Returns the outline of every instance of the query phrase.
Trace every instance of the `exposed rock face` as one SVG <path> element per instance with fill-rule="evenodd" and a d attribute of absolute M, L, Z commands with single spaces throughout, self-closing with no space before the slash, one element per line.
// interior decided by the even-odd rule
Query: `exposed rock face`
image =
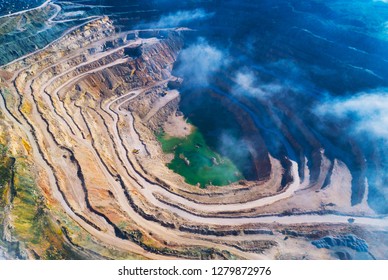
<path fill-rule="evenodd" d="M 318 248 L 326 248 L 328 249 L 339 246 L 344 246 L 352 249 L 358 252 L 368 252 L 368 245 L 365 240 L 361 239 L 354 235 L 350 234 L 351 235 L 333 236 L 327 236 L 319 240 L 312 241 L 312 244 Z"/>
<path fill-rule="evenodd" d="M 62 254 L 63 258 L 222 258 L 265 258 L 264 252 L 272 257 L 277 255 L 277 246 L 285 249 L 284 235 L 291 234 L 305 246 L 312 245 L 304 239 L 312 237 L 299 232 L 310 223 L 315 224 L 322 217 L 308 214 L 300 220 L 292 214 L 316 213 L 325 214 L 326 206 L 332 211 L 340 209 L 347 213 L 370 213 L 368 208 L 355 209 L 332 192 L 337 177 L 346 185 L 352 180 L 346 171 L 341 178 L 337 172 L 347 170 L 340 162 L 332 162 L 321 153 L 317 154 L 316 167 L 320 173 L 313 182 L 299 176 L 301 168 L 308 169 L 307 165 L 299 166 L 295 161 L 285 157 L 277 159 L 271 156 L 255 123 L 242 113 L 235 116 L 247 131 L 255 130 L 252 152 L 255 156 L 255 169 L 261 181 L 243 181 L 220 188 L 212 186 L 204 189 L 186 184 L 182 177 L 165 167 L 170 156 L 163 154 L 154 134 L 169 118 L 179 115 L 179 92 L 172 88 L 179 88 L 181 80 L 172 76 L 171 71 L 183 45 L 183 29 L 155 30 L 141 30 L 119 33 L 107 17 L 94 20 L 71 31 L 45 48 L 4 66 L 0 71 L 1 83 L 1 140 L 10 144 L 10 152 L 27 159 L 26 167 L 20 164 L 17 171 L 36 175 L 34 186 L 39 192 L 33 194 L 34 210 L 44 217 L 42 224 L 49 223 L 49 237 L 57 233 L 60 238 L 53 241 L 54 247 L 46 239 L 44 249 L 38 250 L 27 242 L 20 243 L 23 258 L 59 258 L 56 248 L 74 253 Z M 324 244 L 341 243 L 362 248 L 363 242 L 346 237 L 346 241 L 326 240 Z M 283 232 L 290 219 L 301 226 L 293 232 Z M 9 209 L 22 199 L 18 188 L 14 200 L 8 198 L 6 204 Z M 10 229 L 7 241 L 28 240 L 23 234 L 15 235 Z M 343 224 L 347 217 L 335 216 L 329 222 Z M 11 230 L 16 221 L 8 218 L 7 224 Z M 321 188 L 327 176 L 333 179 Z M 15 130 L 11 136 L 2 132 Z M 330 206 L 321 202 L 334 201 Z M 290 216 L 281 217 L 283 212 Z M 45 255 L 45 248 L 51 254 Z"/>
<path fill-rule="evenodd" d="M 85 7 L 84 17 L 79 18 L 76 20 L 69 20 L 68 15 L 61 10 L 67 8 L 71 9 L 73 4 L 69 2 L 58 4 L 50 2 L 30 11 L 16 15 L 4 16 L 0 18 L 0 43 L 3 47 L 0 58 L 0 65 L 6 64 L 17 58 L 45 47 L 64 34 L 67 30 L 94 18 L 100 17 L 95 15 Z M 90 35 L 86 33 L 85 36 Z"/>
<path fill-rule="evenodd" d="M 178 34 L 171 34 L 168 38 L 160 42 L 153 40 L 131 49 L 141 49 L 142 55 L 133 59 L 130 55 L 126 63 L 112 67 L 107 67 L 96 73 L 92 73 L 79 81 L 78 83 L 81 87 L 90 88 L 91 85 L 102 93 L 106 99 L 112 92 L 117 95 L 121 95 L 128 92 L 127 91 L 152 85 L 153 83 L 166 80 L 171 76 L 172 64 L 176 59 L 178 52 L 182 46 L 182 40 Z M 118 55 L 126 57 L 125 49 L 119 52 Z M 97 64 L 92 67 L 97 68 L 103 66 Z M 100 64 L 108 64 L 103 62 Z"/>
<path fill-rule="evenodd" d="M 168 83 L 168 87 L 172 89 L 178 89 L 182 86 L 183 80 L 182 78 L 177 78 L 170 80 Z"/>

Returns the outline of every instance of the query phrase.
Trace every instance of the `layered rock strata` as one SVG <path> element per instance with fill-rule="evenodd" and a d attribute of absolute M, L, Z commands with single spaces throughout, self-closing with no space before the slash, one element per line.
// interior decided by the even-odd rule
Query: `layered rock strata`
<path fill-rule="evenodd" d="M 287 228 L 295 226 L 297 231 L 314 231 L 312 224 L 329 224 L 334 232 L 344 228 L 352 232 L 359 226 L 368 225 L 379 228 L 388 226 L 386 220 L 375 224 L 372 218 L 356 218 L 354 226 L 348 224 L 346 215 L 374 215 L 365 202 L 353 208 L 350 202 L 350 175 L 345 165 L 338 160 L 330 161 L 322 152 L 319 178 L 310 182 L 309 176 L 299 177 L 301 168 L 308 174 L 308 164 L 301 165 L 288 158 L 277 159 L 269 153 L 264 153 L 265 163 L 259 168 L 264 176 L 258 181 L 242 181 L 221 188 L 211 187 L 203 189 L 187 184 L 181 176 L 168 169 L 166 164 L 170 159 L 170 155 L 164 155 L 154 133 L 169 119 L 179 115 L 179 92 L 175 90 L 163 94 L 178 79 L 170 74 L 183 44 L 183 29 L 143 30 L 118 33 L 109 18 L 104 17 L 91 22 L 70 32 L 45 48 L 1 68 L 1 102 L 3 126 L 13 130 L 18 137 L 9 141 L 12 152 L 20 154 L 29 159 L 31 173 L 36 173 L 36 186 L 42 193 L 42 202 L 50 209 L 55 209 L 50 216 L 68 246 L 86 258 L 128 258 L 127 251 L 135 258 L 219 258 L 223 259 L 236 258 L 258 259 L 275 258 L 294 253 L 299 249 L 286 249 Z M 317 250 L 305 236 L 294 236 L 307 258 L 329 257 L 328 252 Z M 42 254 L 26 246 L 24 257 L 37 258 Z M 328 231 L 322 230 L 314 233 L 319 239 Z M 331 180 L 322 188 L 328 173 Z"/>

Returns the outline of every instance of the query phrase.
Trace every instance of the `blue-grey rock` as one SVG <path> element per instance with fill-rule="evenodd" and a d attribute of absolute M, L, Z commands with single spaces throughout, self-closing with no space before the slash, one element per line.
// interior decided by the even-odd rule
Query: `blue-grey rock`
<path fill-rule="evenodd" d="M 312 241 L 312 244 L 318 248 L 326 248 L 328 249 L 339 246 L 342 246 L 350 248 L 358 252 L 368 252 L 368 245 L 365 240 L 362 239 L 352 234 L 348 234 L 350 235 L 328 236 L 324 237 L 321 239 Z"/>

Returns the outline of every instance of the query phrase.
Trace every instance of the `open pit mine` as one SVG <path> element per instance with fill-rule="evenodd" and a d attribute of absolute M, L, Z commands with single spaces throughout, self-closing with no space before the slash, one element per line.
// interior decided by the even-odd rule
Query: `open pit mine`
<path fill-rule="evenodd" d="M 180 150 L 179 139 L 188 139 L 200 130 L 180 108 L 183 86 L 188 82 L 173 71 L 186 43 L 186 37 L 196 31 L 185 27 L 135 28 L 122 31 L 110 17 L 94 14 L 74 19 L 65 3 L 47 1 L 43 5 L 24 12 L 2 16 L 0 20 L 1 67 L 0 78 L 0 258 L 9 259 L 388 259 L 388 219 L 368 204 L 368 185 L 363 168 L 356 176 L 348 162 L 325 152 L 331 148 L 280 98 L 269 105 L 251 106 L 248 99 L 217 92 L 220 102 L 235 119 L 249 143 L 246 148 L 250 162 L 250 177 L 231 160 L 207 147 L 195 140 L 189 154 Z M 196 151 L 206 158 L 207 169 L 227 169 L 226 175 L 204 179 L 193 178 L 179 171 L 185 169 L 192 175 Z M 280 153 L 275 153 L 269 139 L 277 139 L 284 147 Z M 266 131 L 264 118 L 272 121 L 273 132 Z M 355 143 L 351 155 L 361 155 Z M 279 118 L 278 109 L 287 117 Z"/>

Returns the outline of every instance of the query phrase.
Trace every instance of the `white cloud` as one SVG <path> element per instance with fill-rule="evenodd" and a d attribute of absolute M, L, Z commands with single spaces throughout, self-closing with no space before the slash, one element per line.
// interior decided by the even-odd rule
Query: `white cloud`
<path fill-rule="evenodd" d="M 349 119 L 353 124 L 355 132 L 360 133 L 369 133 L 379 138 L 388 140 L 388 92 L 383 90 L 370 93 L 361 93 L 347 99 L 333 99 L 318 107 L 318 113 L 322 115 L 340 118 L 341 119 Z"/>
<path fill-rule="evenodd" d="M 189 83 L 196 85 L 204 86 L 208 85 L 210 76 L 219 70 L 223 66 L 229 63 L 226 55 L 223 51 L 213 46 L 211 46 L 205 39 L 201 38 L 196 41 L 198 42 L 191 45 L 187 48 L 183 50 L 180 55 L 180 64 L 178 67 L 177 71 L 187 79 Z"/>
<path fill-rule="evenodd" d="M 161 17 L 159 21 L 151 25 L 158 28 L 171 27 L 178 27 L 184 24 L 186 24 L 195 20 L 201 20 L 206 19 L 211 17 L 215 14 L 213 13 L 207 13 L 205 10 L 201 9 L 197 9 L 193 10 L 189 10 L 179 11 L 175 13 L 171 13 L 167 15 Z"/>
<path fill-rule="evenodd" d="M 285 88 L 277 84 L 272 83 L 268 84 L 261 83 L 261 81 L 255 76 L 254 72 L 247 70 L 242 70 L 238 71 L 235 77 L 235 81 L 237 85 L 233 91 L 234 95 L 246 95 L 254 97 L 261 98 L 267 97 L 274 94 L 279 93 Z"/>

